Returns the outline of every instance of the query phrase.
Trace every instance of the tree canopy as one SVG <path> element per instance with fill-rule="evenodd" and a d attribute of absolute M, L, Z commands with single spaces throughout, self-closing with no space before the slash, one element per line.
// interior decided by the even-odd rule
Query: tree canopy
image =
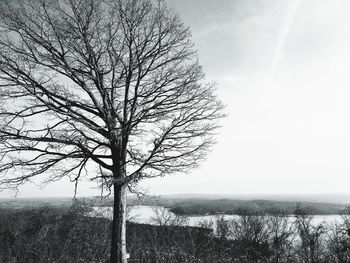
<path fill-rule="evenodd" d="M 84 176 L 108 188 L 118 179 L 113 173 L 115 162 L 123 161 L 126 168 L 126 175 L 119 179 L 123 183 L 133 183 L 145 178 L 185 171 L 196 166 L 203 159 L 214 141 L 212 136 L 217 127 L 217 119 L 223 116 L 221 103 L 215 97 L 213 83 L 206 83 L 188 28 L 183 25 L 178 15 L 168 8 L 163 1 L 125 0 L 112 1 L 92 0 L 35 0 L 31 1 L 10 1 L 1 3 L 0 16 L 0 88 L 1 108 L 0 113 L 1 163 L 0 167 L 1 181 L 7 187 L 15 187 L 43 173 L 46 181 L 57 180 L 65 176 L 76 182 Z"/>

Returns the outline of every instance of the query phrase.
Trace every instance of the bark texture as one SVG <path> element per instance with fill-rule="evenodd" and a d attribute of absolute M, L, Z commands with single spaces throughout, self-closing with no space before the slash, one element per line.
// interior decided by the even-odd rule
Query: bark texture
<path fill-rule="evenodd" d="M 126 185 L 119 186 L 121 185 L 114 185 L 114 199 L 113 214 L 112 233 L 111 250 L 110 263 L 127 263 L 126 242 Z"/>

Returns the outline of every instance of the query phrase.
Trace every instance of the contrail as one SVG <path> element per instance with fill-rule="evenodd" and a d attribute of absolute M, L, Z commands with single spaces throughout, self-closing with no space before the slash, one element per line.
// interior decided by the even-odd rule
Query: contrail
<path fill-rule="evenodd" d="M 290 0 L 289 4 L 288 5 L 287 16 L 286 14 L 285 20 L 282 24 L 281 32 L 280 33 L 273 58 L 272 61 L 269 77 L 268 85 L 270 86 L 274 79 L 279 62 L 286 42 L 288 37 L 291 26 L 293 25 L 295 16 L 302 1 L 303 0 Z"/>

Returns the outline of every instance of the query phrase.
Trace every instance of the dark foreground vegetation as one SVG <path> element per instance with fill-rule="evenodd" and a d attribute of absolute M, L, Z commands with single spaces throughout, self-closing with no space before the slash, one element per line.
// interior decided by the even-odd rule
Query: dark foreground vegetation
<path fill-rule="evenodd" d="M 295 219 L 292 224 L 289 217 L 281 216 L 242 215 L 229 221 L 222 217 L 217 217 L 216 222 L 202 222 L 200 227 L 175 226 L 180 223 L 176 218 L 160 212 L 157 219 L 158 226 L 151 225 L 128 223 L 127 230 L 127 245 L 130 256 L 129 262 L 170 263 L 201 262 L 216 263 L 236 262 L 245 263 L 271 262 L 312 263 L 326 262 L 345 263 L 350 262 L 350 218 L 344 214 L 342 222 L 329 226 L 325 224 L 313 225 L 311 221 L 312 217 L 304 214 L 301 210 L 297 210 Z M 9 209 L 1 208 L 0 213 L 0 263 L 33 263 L 60 262 L 64 263 L 89 262 L 107 262 L 109 255 L 110 230 L 111 222 L 107 219 L 89 217 L 85 216 L 87 209 L 80 205 L 76 205 L 69 209 L 48 207 L 20 209 Z M 215 231 L 211 231 L 212 224 L 217 225 Z"/>

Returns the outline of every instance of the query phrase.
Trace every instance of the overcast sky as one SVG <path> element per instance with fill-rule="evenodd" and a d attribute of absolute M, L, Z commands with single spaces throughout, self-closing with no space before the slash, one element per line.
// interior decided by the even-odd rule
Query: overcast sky
<path fill-rule="evenodd" d="M 203 68 L 209 80 L 217 80 L 219 96 L 227 106 L 228 117 L 223 121 L 217 144 L 200 168 L 185 175 L 175 175 L 143 182 L 140 186 L 152 194 L 195 193 L 320 193 L 349 192 L 350 178 L 350 73 L 350 0 L 194 0 L 168 0 L 169 5 L 179 13 L 185 23 L 190 26 Z M 73 185 L 63 181 L 51 185 L 41 190 L 31 184 L 20 188 L 20 196 L 72 196 Z M 89 184 L 82 184 L 79 191 L 80 195 L 96 194 Z M 7 197 L 10 193 L 0 193 L 0 197 Z"/>

